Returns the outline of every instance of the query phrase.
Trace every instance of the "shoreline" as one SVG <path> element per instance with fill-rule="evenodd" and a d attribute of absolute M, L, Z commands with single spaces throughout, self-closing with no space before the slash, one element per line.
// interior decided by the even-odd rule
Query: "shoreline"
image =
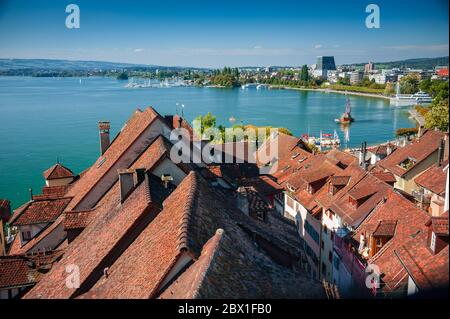
<path fill-rule="evenodd" d="M 308 91 L 316 91 L 326 93 L 330 93 L 345 94 L 359 96 L 368 97 L 379 98 L 387 100 L 390 100 L 390 97 L 378 94 L 372 93 L 355 92 L 351 91 L 344 91 L 329 89 L 320 88 L 316 89 L 312 88 L 303 88 L 291 87 L 279 85 L 269 85 L 270 90 L 271 89 L 282 89 L 287 90 Z"/>

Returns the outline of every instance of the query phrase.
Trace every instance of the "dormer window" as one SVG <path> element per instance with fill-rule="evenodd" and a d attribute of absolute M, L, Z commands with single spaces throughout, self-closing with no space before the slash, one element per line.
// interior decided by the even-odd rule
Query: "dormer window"
<path fill-rule="evenodd" d="M 432 231 L 431 234 L 430 244 L 430 248 L 433 252 L 434 254 L 436 250 L 436 236 L 435 232 Z"/>
<path fill-rule="evenodd" d="M 410 169 L 413 166 L 418 162 L 414 159 L 415 158 L 409 157 L 407 158 L 398 164 L 400 167 L 406 170 Z"/>

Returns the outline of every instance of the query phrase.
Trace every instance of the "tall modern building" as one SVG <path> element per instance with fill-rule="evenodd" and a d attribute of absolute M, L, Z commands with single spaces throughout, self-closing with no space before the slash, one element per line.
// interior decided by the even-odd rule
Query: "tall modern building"
<path fill-rule="evenodd" d="M 335 59 L 334 61 L 334 56 L 318 56 L 317 58 L 316 69 L 314 73 L 315 76 L 326 78 L 329 70 L 336 70 Z"/>

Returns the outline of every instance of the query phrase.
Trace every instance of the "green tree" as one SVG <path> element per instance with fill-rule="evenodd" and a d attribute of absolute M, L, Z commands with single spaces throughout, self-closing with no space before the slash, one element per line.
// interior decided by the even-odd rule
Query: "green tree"
<path fill-rule="evenodd" d="M 308 69 L 307 65 L 303 65 L 301 69 L 300 78 L 301 81 L 307 82 L 309 80 L 309 76 Z"/>
<path fill-rule="evenodd" d="M 404 94 L 413 94 L 419 91 L 419 83 L 420 77 L 418 74 L 412 73 L 401 78 L 400 83 L 401 92 Z"/>
<path fill-rule="evenodd" d="M 389 82 L 388 83 L 387 82 L 383 93 L 385 96 L 389 96 L 395 94 L 395 87 L 393 83 Z"/>
<path fill-rule="evenodd" d="M 427 113 L 425 117 L 425 128 L 436 128 L 442 131 L 448 131 L 449 123 L 449 100 L 445 99 L 433 104 L 430 109 Z"/>
<path fill-rule="evenodd" d="M 116 78 L 119 80 L 128 80 L 128 74 L 124 72 L 122 72 L 118 74 Z"/>

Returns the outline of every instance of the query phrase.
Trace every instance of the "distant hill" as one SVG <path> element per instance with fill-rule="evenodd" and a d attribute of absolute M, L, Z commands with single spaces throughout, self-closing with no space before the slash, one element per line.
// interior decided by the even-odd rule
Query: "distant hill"
<path fill-rule="evenodd" d="M 140 67 L 144 65 L 131 64 L 125 63 L 105 62 L 101 61 L 81 61 L 63 60 L 41 59 L 0 59 L 0 70 L 32 69 L 35 70 L 50 70 L 48 69 L 57 70 L 81 70 L 104 69 L 118 69 L 132 67 Z"/>
<path fill-rule="evenodd" d="M 442 66 L 447 65 L 448 67 L 449 62 L 449 58 L 447 55 L 446 57 L 428 58 L 418 58 L 402 60 L 389 62 L 375 62 L 375 69 L 383 69 L 400 68 L 405 67 L 415 69 L 432 69 L 437 66 Z M 363 67 L 367 62 L 364 63 L 346 64 L 343 66 L 350 66 Z"/>
<path fill-rule="evenodd" d="M 153 65 L 139 64 L 123 63 L 99 61 L 87 61 L 67 60 L 45 59 L 0 59 L 0 71 L 5 70 L 30 70 L 39 71 L 41 70 L 70 71 L 116 70 L 121 69 L 158 69 L 163 70 L 172 69 L 188 69 L 188 67 L 183 67 L 173 66 L 173 67 Z M 201 68 L 189 68 L 193 70 Z"/>

